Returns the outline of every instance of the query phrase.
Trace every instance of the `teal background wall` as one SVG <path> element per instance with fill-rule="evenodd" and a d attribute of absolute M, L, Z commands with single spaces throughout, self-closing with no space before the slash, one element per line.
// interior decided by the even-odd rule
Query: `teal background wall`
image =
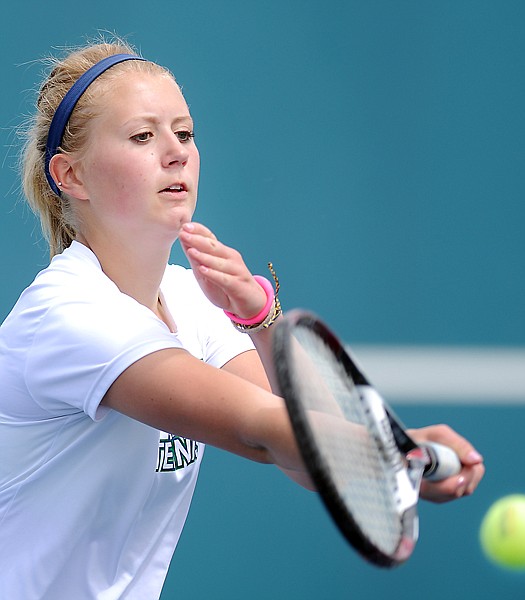
<path fill-rule="evenodd" d="M 194 116 L 202 163 L 199 204 L 195 218 L 209 225 L 223 241 L 240 249 L 253 272 L 264 272 L 267 260 L 272 260 L 283 283 L 281 297 L 286 308 L 303 306 L 319 312 L 350 344 L 525 348 L 524 206 L 525 170 L 525 5 L 522 1 L 339 0 L 216 0 L 70 3 L 61 0 L 45 3 L 32 0 L 2 7 L 0 122 L 1 181 L 0 238 L 1 268 L 0 315 L 3 319 L 23 288 L 48 261 L 37 223 L 22 202 L 16 170 L 19 142 L 16 129 L 31 110 L 42 67 L 36 61 L 54 49 L 81 44 L 102 29 L 125 36 L 149 58 L 170 67 L 181 84 Z M 275 598 L 300 599 L 384 598 L 393 588 L 406 598 L 441 598 L 512 599 L 525 597 L 525 574 L 509 573 L 486 562 L 476 541 L 479 523 L 489 504 L 504 493 L 525 492 L 523 457 L 523 407 L 494 398 L 492 403 L 400 404 L 398 411 L 411 426 L 446 421 L 471 438 L 486 456 L 488 473 L 476 496 L 448 506 L 422 505 L 421 541 L 411 562 L 394 571 L 380 571 L 363 563 L 341 539 L 316 496 L 296 488 L 275 470 L 208 449 L 194 503 L 161 600 L 185 597 L 208 599 Z M 185 261 L 176 247 L 172 259 Z"/>

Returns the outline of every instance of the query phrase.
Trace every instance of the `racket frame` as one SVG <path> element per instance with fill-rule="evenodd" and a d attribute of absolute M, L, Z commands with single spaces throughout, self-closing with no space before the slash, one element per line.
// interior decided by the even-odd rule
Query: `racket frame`
<path fill-rule="evenodd" d="M 273 338 L 273 352 L 276 374 L 280 392 L 284 399 L 302 457 L 310 475 L 329 513 L 340 531 L 347 540 L 367 561 L 382 567 L 392 567 L 403 563 L 412 553 L 416 543 L 419 529 L 417 507 L 421 478 L 428 461 L 427 453 L 413 441 L 397 417 L 371 385 L 348 351 L 330 329 L 313 313 L 296 309 L 287 313 L 276 326 Z M 395 473 L 397 488 L 395 499 L 401 526 L 401 533 L 398 546 L 392 554 L 385 553 L 369 540 L 349 510 L 328 472 L 323 458 L 316 449 L 316 443 L 303 405 L 296 386 L 293 381 L 288 365 L 292 358 L 293 331 L 298 325 L 312 330 L 323 339 L 355 384 L 364 409 L 369 418 L 368 427 L 378 441 L 380 449 Z"/>

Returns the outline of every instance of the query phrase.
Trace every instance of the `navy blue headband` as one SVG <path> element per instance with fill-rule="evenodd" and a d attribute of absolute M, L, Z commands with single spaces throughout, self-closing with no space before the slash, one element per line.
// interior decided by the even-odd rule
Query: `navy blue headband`
<path fill-rule="evenodd" d="M 131 60 L 146 60 L 138 56 L 130 54 L 115 54 L 101 60 L 85 72 L 79 78 L 68 91 L 64 97 L 56 110 L 51 123 L 46 144 L 45 163 L 45 175 L 52 190 L 58 195 L 60 195 L 60 190 L 51 176 L 49 169 L 49 164 L 52 157 L 56 154 L 58 149 L 61 144 L 65 129 L 74 108 L 82 95 L 93 81 L 108 69 L 113 66 L 124 61 Z"/>

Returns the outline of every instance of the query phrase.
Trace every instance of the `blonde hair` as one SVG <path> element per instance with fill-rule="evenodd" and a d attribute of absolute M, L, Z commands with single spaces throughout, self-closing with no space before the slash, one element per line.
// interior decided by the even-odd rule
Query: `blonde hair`
<path fill-rule="evenodd" d="M 119 53 L 138 54 L 131 46 L 122 40 L 104 41 L 71 51 L 64 59 L 49 58 L 50 70 L 41 87 L 36 106 L 36 113 L 26 129 L 26 139 L 21 158 L 22 183 L 25 196 L 33 212 L 39 216 L 43 233 L 48 242 L 51 257 L 67 248 L 75 238 L 79 225 L 67 195 L 63 193 L 59 196 L 52 191 L 45 174 L 45 161 L 46 143 L 51 122 L 58 106 L 70 88 L 84 72 L 106 57 Z M 89 86 L 77 103 L 66 126 L 58 153 L 80 153 L 87 143 L 89 132 L 89 122 L 103 107 L 101 100 L 104 93 L 110 89 L 113 81 L 126 70 L 173 76 L 167 69 L 149 61 L 132 61 L 113 66 Z"/>

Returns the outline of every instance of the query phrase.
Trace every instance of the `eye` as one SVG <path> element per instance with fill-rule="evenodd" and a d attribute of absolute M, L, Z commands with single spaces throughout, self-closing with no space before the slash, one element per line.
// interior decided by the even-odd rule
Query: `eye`
<path fill-rule="evenodd" d="M 180 131 L 176 131 L 175 134 L 180 142 L 183 143 L 189 142 L 193 137 L 194 139 L 194 131 L 181 130 Z"/>
<path fill-rule="evenodd" d="M 132 136 L 131 139 L 139 143 L 143 143 L 148 141 L 152 136 L 153 135 L 152 133 L 148 131 L 144 131 Z"/>

